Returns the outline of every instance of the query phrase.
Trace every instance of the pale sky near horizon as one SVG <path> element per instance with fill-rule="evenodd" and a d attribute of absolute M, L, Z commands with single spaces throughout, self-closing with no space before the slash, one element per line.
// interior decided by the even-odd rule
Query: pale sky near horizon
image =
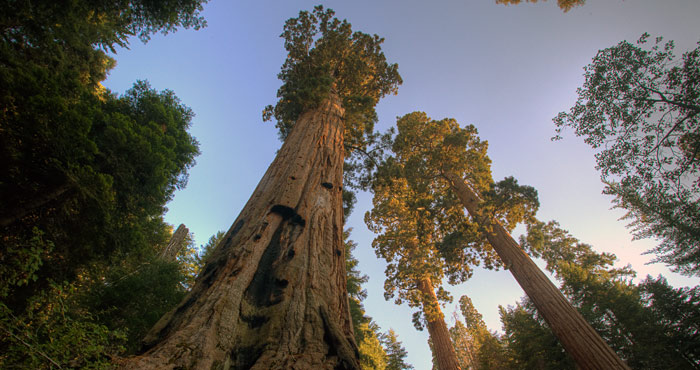
<path fill-rule="evenodd" d="M 194 234 L 198 245 L 204 244 L 213 233 L 229 228 L 281 145 L 273 124 L 261 122 L 262 107 L 276 102 L 277 75 L 286 55 L 280 35 L 285 20 L 320 3 L 335 10 L 338 17 L 348 19 L 354 29 L 386 38 L 383 48 L 389 62 L 397 63 L 404 82 L 397 95 L 385 98 L 377 105 L 379 131 L 395 125 L 396 117 L 419 109 L 435 119 L 452 117 L 462 124 L 474 124 L 487 141 L 495 180 L 511 175 L 538 190 L 541 206 L 537 215 L 542 221 L 556 220 L 576 237 L 599 250 L 618 254 L 621 266 L 630 262 L 640 277 L 662 274 L 675 286 L 700 284 L 700 279 L 678 276 L 660 264 L 645 265 L 653 256 L 640 254 L 654 246 L 653 240 L 632 241 L 619 210 L 611 210 L 610 198 L 601 194 L 603 186 L 595 169 L 594 152 L 568 131 L 563 141 L 551 142 L 555 127 L 550 118 L 572 106 L 583 79 L 583 70 L 597 51 L 625 40 L 633 42 L 645 32 L 677 41 L 677 54 L 694 47 L 700 39 L 700 0 L 588 0 L 586 4 L 563 14 L 554 0 L 514 6 L 496 5 L 494 0 L 429 1 L 407 0 L 305 1 L 240 1 L 210 0 L 203 14 L 209 26 L 199 31 L 181 30 L 166 36 L 156 35 L 146 46 L 133 39 L 130 49 L 116 52 L 117 65 L 103 85 L 121 94 L 138 79 L 147 79 L 157 90 L 170 89 L 197 114 L 190 132 L 199 140 L 202 153 L 191 170 L 188 187 L 176 193 L 165 219 L 176 226 L 183 222 Z M 362 220 L 371 203 L 371 194 L 359 194 L 356 208 L 347 223 L 358 246 L 354 254 L 360 261 L 359 269 L 371 279 L 365 286 L 369 294 L 364 303 L 368 314 L 385 330 L 393 327 L 409 353 L 408 360 L 419 370 L 432 368 L 426 332 L 417 332 L 411 324 L 412 309 L 383 300 L 384 261 L 376 257 L 371 247 L 372 236 Z M 501 330 L 497 305 L 512 305 L 524 294 L 508 271 L 477 271 L 470 281 L 450 289 L 456 301 L 443 309 L 450 324 L 460 295 L 469 294 L 491 330 Z"/>

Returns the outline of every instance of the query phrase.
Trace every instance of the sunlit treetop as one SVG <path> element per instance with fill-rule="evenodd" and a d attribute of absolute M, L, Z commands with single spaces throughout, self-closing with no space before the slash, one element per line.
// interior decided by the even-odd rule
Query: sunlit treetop
<path fill-rule="evenodd" d="M 445 174 L 452 173 L 461 177 L 482 200 L 481 211 L 485 216 L 493 217 L 503 224 L 507 230 L 512 230 L 517 224 L 533 217 L 539 205 L 536 189 L 528 186 L 521 186 L 512 176 L 495 183 L 490 170 L 491 161 L 487 154 L 488 143 L 480 139 L 476 127 L 472 125 L 461 127 L 455 119 L 432 120 L 424 112 L 414 112 L 401 117 L 397 122 L 398 132 L 392 147 L 398 161 L 405 165 L 405 177 L 411 181 L 431 181 L 441 189 L 437 193 L 451 193 Z"/>
<path fill-rule="evenodd" d="M 483 199 L 482 207 L 485 215 L 496 218 L 510 230 L 524 220 L 532 218 L 538 206 L 536 190 L 519 184 L 512 177 L 496 183 L 492 180 L 486 142 L 479 139 L 476 128 L 472 124 L 462 128 L 454 119 L 432 120 L 425 113 L 415 112 L 399 118 L 397 122 L 398 133 L 393 142 L 392 150 L 394 155 L 386 159 L 378 169 L 373 186 L 373 209 L 365 215 L 365 221 L 372 231 L 378 234 L 373 243 L 377 255 L 388 261 L 385 298 L 392 298 L 398 293 L 397 303 L 407 300 L 412 307 L 420 304 L 420 295 L 415 288 L 415 280 L 428 276 L 436 289 L 446 277 L 451 285 L 466 281 L 471 275 L 474 267 L 483 264 L 490 269 L 499 265 L 496 255 L 484 236 L 482 228 L 473 217 L 468 217 L 462 204 L 451 189 L 445 173 L 454 173 L 464 178 Z M 438 298 L 449 299 L 445 293 L 438 291 Z"/>
<path fill-rule="evenodd" d="M 568 12 L 570 10 L 574 7 L 579 6 L 585 4 L 585 0 L 557 0 L 558 5 L 564 12 Z M 524 0 L 496 0 L 496 3 L 499 4 L 511 5 L 520 4 Z M 525 0 L 525 2 L 530 3 L 537 3 L 539 0 Z"/>
<path fill-rule="evenodd" d="M 388 94 L 397 92 L 398 85 L 402 83 L 397 64 L 388 64 L 381 48 L 384 39 L 376 35 L 371 35 L 353 30 L 349 22 L 334 17 L 334 11 L 319 5 L 312 11 L 301 11 L 298 17 L 287 20 L 282 35 L 288 55 L 278 76 L 283 83 L 277 94 L 279 99 L 275 106 L 267 106 L 263 112 L 264 121 L 275 117 L 281 138 L 285 138 L 301 113 L 316 107 L 334 90 L 338 95 L 345 110 L 345 146 L 363 148 L 365 144 L 365 136 L 373 132 L 377 116 L 374 108 L 380 98 Z"/>
<path fill-rule="evenodd" d="M 405 167 L 394 158 L 390 158 L 377 170 L 377 180 L 374 188 L 373 209 L 364 216 L 368 227 L 377 234 L 372 244 L 376 254 L 387 261 L 385 286 L 385 299 L 393 299 L 397 305 L 406 302 L 412 307 L 422 307 L 414 316 L 414 324 L 421 330 L 421 315 L 433 321 L 430 305 L 424 306 L 423 295 L 418 287 L 420 281 L 429 280 L 440 301 L 448 301 L 452 298 L 441 288 L 445 278 L 452 284 L 464 282 L 472 275 L 473 267 L 483 262 L 488 265 L 494 265 L 496 261 L 492 251 L 479 238 L 478 227 L 468 220 L 459 201 L 450 193 L 438 194 L 439 190 L 432 182 L 406 178 L 404 171 Z M 439 252 L 444 243 L 458 244 L 462 252 L 454 258 L 447 259 Z"/>

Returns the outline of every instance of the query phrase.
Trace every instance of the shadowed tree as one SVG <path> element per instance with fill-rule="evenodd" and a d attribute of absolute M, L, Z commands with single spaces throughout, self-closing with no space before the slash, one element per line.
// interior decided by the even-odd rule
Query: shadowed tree
<path fill-rule="evenodd" d="M 488 243 L 498 255 L 502 262 L 511 272 L 568 352 L 583 369 L 626 369 L 625 365 L 535 264 L 508 233 L 518 220 L 533 218 L 536 202 L 526 200 L 536 198 L 536 191 L 531 188 L 518 186 L 514 179 L 507 179 L 494 186 L 488 168 L 489 162 L 486 156 L 486 143 L 479 140 L 476 129 L 472 126 L 462 128 L 453 120 L 433 121 L 422 112 L 415 112 L 402 117 L 397 121 L 398 133 L 393 146 L 393 152 L 405 157 L 404 162 L 413 164 L 408 168 L 416 174 L 407 177 L 431 178 L 438 193 L 454 193 L 466 209 L 472 222 L 478 225 L 482 241 Z M 458 248 L 445 248 L 443 254 L 449 259 L 456 258 L 469 249 L 454 245 Z"/>
<path fill-rule="evenodd" d="M 312 12 L 301 11 L 298 17 L 287 20 L 282 34 L 288 54 L 279 77 L 284 82 L 278 93 L 280 99 L 275 108 L 269 107 L 265 112 L 276 117 L 284 143 L 246 205 L 212 254 L 190 293 L 178 307 L 159 321 L 146 339 L 145 353 L 124 361 L 124 368 L 213 368 L 254 369 L 296 368 L 305 369 L 358 369 L 360 365 L 349 314 L 343 239 L 343 209 L 342 205 L 344 142 L 363 147 L 365 134 L 371 133 L 376 114 L 373 107 L 381 96 L 395 91 L 400 80 L 396 66 L 387 63 L 380 47 L 382 38 L 353 31 L 349 23 L 333 18 L 333 12 L 319 6 Z"/>
<path fill-rule="evenodd" d="M 502 369 L 506 368 L 505 350 L 503 346 L 495 335 L 489 331 L 484 322 L 481 315 L 472 304 L 471 299 L 467 296 L 462 296 L 459 301 L 459 306 L 465 323 L 461 322 L 455 312 L 456 325 L 450 328 L 450 333 L 458 358 L 463 369 L 481 370 L 494 369 Z"/>
<path fill-rule="evenodd" d="M 649 48 L 647 44 L 649 35 L 644 33 L 635 45 L 624 41 L 613 47 L 599 51 L 590 64 L 584 68 L 586 82 L 577 90 L 578 100 L 568 113 L 561 112 L 554 119 L 559 139 L 565 128 L 572 128 L 577 136 L 582 136 L 587 144 L 599 150 L 596 155 L 597 167 L 606 186 L 603 193 L 615 196 L 615 207 L 627 210 L 625 218 L 629 219 L 636 238 L 656 238 L 660 244 L 650 251 L 657 255 L 656 260 L 675 267 L 680 273 L 700 275 L 700 46 L 685 53 L 679 58 L 674 56 L 674 41 L 664 43 L 660 36 Z"/>
<path fill-rule="evenodd" d="M 352 251 L 356 248 L 357 244 L 348 238 L 352 229 L 349 229 L 344 232 L 344 239 L 346 263 L 347 281 L 347 288 L 349 299 L 349 306 L 355 340 L 358 346 L 360 357 L 360 363 L 363 369 L 372 370 L 384 370 L 386 367 L 387 355 L 382 345 L 378 325 L 372 321 L 372 318 L 366 315 L 362 302 L 367 296 L 367 291 L 361 286 L 369 280 L 368 276 L 361 274 L 357 267 L 359 261 L 353 256 Z"/>
<path fill-rule="evenodd" d="M 165 225 L 160 217 L 174 190 L 185 185 L 187 170 L 198 152 L 196 141 L 186 132 L 194 114 L 169 91 L 158 93 L 141 81 L 123 96 L 117 97 L 100 85 L 114 62 L 104 50 L 128 45 L 130 35 L 146 41 L 152 33 L 173 31 L 178 27 L 198 29 L 206 24 L 200 14 L 204 0 L 177 0 L 157 1 L 135 0 L 71 2 L 35 1 L 6 1 L 0 14 L 0 195 L 0 265 L 0 286 L 14 291 L 2 300 L 18 315 L 22 312 L 30 297 L 50 287 L 49 281 L 73 282 L 81 271 L 118 253 L 157 245 L 165 235 Z"/>
<path fill-rule="evenodd" d="M 387 333 L 382 336 L 382 340 L 387 354 L 387 365 L 386 370 L 414 370 L 413 366 L 405 362 L 406 352 L 393 329 L 389 329 Z"/>

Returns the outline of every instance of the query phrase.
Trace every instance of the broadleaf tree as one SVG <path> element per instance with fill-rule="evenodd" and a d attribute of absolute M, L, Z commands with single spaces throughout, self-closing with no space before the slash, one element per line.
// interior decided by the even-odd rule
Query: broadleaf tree
<path fill-rule="evenodd" d="M 596 149 L 597 168 L 605 185 L 604 193 L 615 196 L 615 206 L 625 210 L 636 238 L 656 238 L 660 243 L 649 252 L 656 254 L 656 261 L 663 262 L 686 274 L 700 275 L 700 46 L 686 52 L 680 57 L 675 56 L 673 41 L 664 42 L 661 37 L 650 41 L 646 33 L 634 44 L 624 41 L 615 46 L 600 50 L 586 68 L 584 85 L 577 90 L 578 99 L 569 112 L 561 112 L 554 119 L 558 134 L 555 139 L 560 138 L 565 129 L 573 129 L 576 136 L 581 136 L 587 144 Z"/>
<path fill-rule="evenodd" d="M 321 368 L 356 369 L 360 367 L 357 345 L 354 340 L 348 306 L 343 238 L 343 167 L 346 141 L 362 148 L 365 135 L 371 131 L 376 117 L 374 106 L 382 95 L 394 92 L 400 81 L 396 65 L 387 63 L 381 48 L 382 38 L 353 31 L 349 23 L 335 18 L 332 10 L 317 6 L 312 12 L 302 11 L 298 17 L 287 20 L 282 35 L 288 55 L 279 76 L 283 83 L 278 92 L 279 100 L 275 107 L 266 109 L 266 118 L 275 117 L 284 143 L 246 205 L 211 255 L 189 294 L 178 307 L 159 321 L 147 337 L 143 354 L 123 361 L 124 368 L 159 368 L 164 362 L 173 367 L 224 367 L 261 369 L 276 368 Z"/>

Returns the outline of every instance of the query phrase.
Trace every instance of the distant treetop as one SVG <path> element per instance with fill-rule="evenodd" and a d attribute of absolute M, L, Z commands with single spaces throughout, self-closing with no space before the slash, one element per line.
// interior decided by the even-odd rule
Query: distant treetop
<path fill-rule="evenodd" d="M 585 4 L 585 0 L 557 0 L 558 5 L 564 12 L 568 12 L 570 10 L 574 7 L 579 6 Z M 518 4 L 522 2 L 522 0 L 496 0 L 497 5 L 498 4 L 513 5 Z M 525 0 L 525 2 L 532 3 L 537 3 L 539 0 Z M 547 0 L 542 0 L 545 1 Z"/>

